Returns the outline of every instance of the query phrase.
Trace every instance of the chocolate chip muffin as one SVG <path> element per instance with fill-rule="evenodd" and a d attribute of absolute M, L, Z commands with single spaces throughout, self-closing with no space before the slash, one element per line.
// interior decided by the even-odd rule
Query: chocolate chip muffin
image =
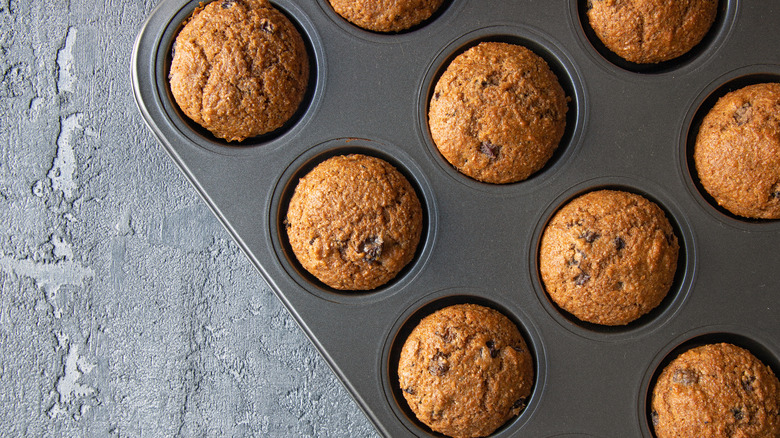
<path fill-rule="evenodd" d="M 379 32 L 397 32 L 409 29 L 421 23 L 431 17 L 442 4 L 444 0 L 329 0 L 335 12 L 351 23 L 364 29 Z"/>
<path fill-rule="evenodd" d="M 694 158 L 697 173 L 702 186 L 715 200 L 718 204 L 732 213 L 743 217 L 759 219 L 780 219 L 780 83 L 763 83 L 748 86 L 729 93 L 719 99 L 702 121 L 695 143 Z"/>
<path fill-rule="evenodd" d="M 379 287 L 395 277 L 414 257 L 421 235 L 423 219 L 421 205 L 415 191 L 406 178 L 390 164 L 378 158 L 357 154 L 333 157 L 319 164 L 299 181 L 289 204 L 285 222 L 289 242 L 297 259 L 306 270 L 328 286 L 341 290 L 369 290 Z"/>
<path fill-rule="evenodd" d="M 178 34 L 174 43 L 169 78 L 172 95 L 184 114 L 219 138 L 229 141 L 239 141 L 273 131 L 284 125 L 294 114 L 303 100 L 307 88 L 309 75 L 309 60 L 302 37 L 292 23 L 266 0 L 216 0 L 196 10 Z"/>
<path fill-rule="evenodd" d="M 609 326 L 624 325 L 637 319 L 659 305 L 670 289 L 676 272 L 679 247 L 673 228 L 660 208 L 642 196 L 627 192 L 611 190 L 600 190 L 587 193 L 571 201 L 558 211 L 546 226 L 540 243 L 539 268 L 544 286 L 551 299 L 561 308 L 583 321 Z"/>
<path fill-rule="evenodd" d="M 651 419 L 657 438 L 686 437 L 709 438 L 733 437 L 772 438 L 780 437 L 780 383 L 770 368 L 763 364 L 747 350 L 727 343 L 706 345 L 686 351 L 671 362 L 662 372 L 653 389 Z"/>
<path fill-rule="evenodd" d="M 435 431 L 453 437 L 477 437 L 489 435 L 521 411 L 531 393 L 534 376 L 532 359 L 524 339 L 514 324 L 505 316 L 496 310 L 473 304 L 461 304 L 447 307 L 424 318 L 408 337 L 403 346 L 398 366 L 399 385 L 408 404 L 419 420 Z"/>
<path fill-rule="evenodd" d="M 496 42 L 483 42 L 459 55 L 451 62 L 436 84 L 430 101 L 428 117 L 432 139 L 445 159 L 462 173 L 478 181 L 499 184 L 523 181 L 542 168 L 552 156 L 564 134 L 566 122 L 567 98 L 557 78 L 544 60 L 529 49 L 519 45 Z"/>
<path fill-rule="evenodd" d="M 717 16 L 718 0 L 589 0 L 587 14 L 591 28 L 606 47 L 622 58 L 631 62 L 642 64 L 652 64 L 671 60 L 688 52 L 700 42 L 708 32 Z"/>

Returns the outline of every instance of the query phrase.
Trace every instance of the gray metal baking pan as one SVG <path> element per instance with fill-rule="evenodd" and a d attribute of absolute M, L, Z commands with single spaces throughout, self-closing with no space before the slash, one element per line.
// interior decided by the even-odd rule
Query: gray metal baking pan
<path fill-rule="evenodd" d="M 162 0 L 138 34 L 131 65 L 134 96 L 147 126 L 277 294 L 382 436 L 436 436 L 409 411 L 396 384 L 395 366 L 403 339 L 418 320 L 432 311 L 452 303 L 473 302 L 497 308 L 516 322 L 532 348 L 536 374 L 533 392 L 524 411 L 493 434 L 497 437 L 600 437 L 653 436 L 647 405 L 655 374 L 679 351 L 704 342 L 727 341 L 746 347 L 778 373 L 780 369 L 780 301 L 780 221 L 745 221 L 717 207 L 700 188 L 691 161 L 692 142 L 702 116 L 720 95 L 743 85 L 780 79 L 780 7 L 767 0 L 721 0 L 715 25 L 703 42 L 685 57 L 659 65 L 641 66 L 619 61 L 595 39 L 584 17 L 586 0 L 450 0 L 432 19 L 405 33 L 379 34 L 358 29 L 336 15 L 326 0 L 273 0 L 274 4 L 299 27 L 310 52 L 312 77 L 306 100 L 293 120 L 278 131 L 237 144 L 220 141 L 186 119 L 173 102 L 167 82 L 172 43 L 181 24 L 199 4 L 198 0 Z M 547 60 L 571 98 L 565 135 L 552 161 L 527 181 L 502 186 L 479 183 L 460 174 L 441 157 L 432 142 L 426 123 L 427 104 L 434 82 L 450 59 L 480 41 L 507 41 L 525 45 Z M 581 323 L 561 311 L 547 298 L 538 276 L 537 255 L 540 235 L 547 221 L 564 202 L 581 193 L 606 186 L 642 194 L 662 206 L 673 224 L 681 246 L 677 276 L 669 295 L 655 311 L 624 327 L 607 328 Z M 356 151 L 389 160 L 411 180 L 423 205 L 426 223 L 416 258 L 395 280 L 373 292 L 345 293 L 329 289 L 301 269 L 286 243 L 281 220 L 298 177 L 328 156 Z"/>

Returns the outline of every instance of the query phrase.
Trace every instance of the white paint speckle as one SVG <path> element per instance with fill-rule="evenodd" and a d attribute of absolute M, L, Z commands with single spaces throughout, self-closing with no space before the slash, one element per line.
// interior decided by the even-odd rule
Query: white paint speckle
<path fill-rule="evenodd" d="M 65 363 L 65 373 L 58 381 L 56 385 L 57 392 L 59 393 L 59 405 L 70 403 L 77 398 L 83 398 L 91 396 L 96 391 L 92 388 L 81 384 L 77 380 L 84 374 L 80 370 L 79 363 L 81 359 L 78 354 L 78 345 L 72 343 L 69 348 Z"/>
<path fill-rule="evenodd" d="M 75 27 L 70 27 L 68 30 L 63 48 L 59 50 L 57 55 L 58 75 L 57 86 L 58 92 L 73 92 L 74 85 L 76 81 L 75 75 L 73 72 L 74 56 L 73 58 L 73 49 L 78 31 Z"/>
<path fill-rule="evenodd" d="M 83 129 L 80 123 L 82 115 L 77 112 L 61 119 L 61 123 L 60 132 L 57 141 L 57 155 L 53 162 L 53 164 L 47 175 L 51 181 L 53 190 L 61 190 L 67 199 L 72 200 L 77 189 L 75 178 L 77 166 L 74 149 L 74 145 L 76 137 Z"/>
<path fill-rule="evenodd" d="M 27 259 L 18 260 L 10 257 L 2 257 L 0 261 L 0 269 L 14 275 L 32 278 L 38 287 L 44 290 L 47 300 L 52 307 L 56 318 L 62 318 L 62 307 L 57 298 L 58 290 L 65 285 L 82 286 L 85 279 L 94 277 L 94 270 L 82 266 L 72 261 L 67 260 L 56 263 L 42 263 Z"/>
<path fill-rule="evenodd" d="M 45 186 L 42 180 L 39 180 L 33 185 L 32 190 L 33 195 L 39 198 L 43 197 L 45 193 Z"/>
<path fill-rule="evenodd" d="M 58 259 L 72 260 L 74 256 L 73 251 L 71 244 L 63 240 L 61 237 L 53 235 L 51 239 L 51 243 L 54 247 L 53 252 L 54 256 Z"/>

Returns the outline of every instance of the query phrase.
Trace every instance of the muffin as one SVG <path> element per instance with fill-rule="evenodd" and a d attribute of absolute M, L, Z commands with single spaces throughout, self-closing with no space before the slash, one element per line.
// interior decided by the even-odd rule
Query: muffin
<path fill-rule="evenodd" d="M 543 59 L 524 46 L 497 42 L 483 42 L 459 55 L 451 62 L 436 84 L 430 101 L 428 119 L 432 139 L 444 158 L 462 173 L 478 181 L 499 184 L 523 181 L 542 168 L 552 156 L 564 134 L 568 107 L 567 98 L 557 78 Z"/>
<path fill-rule="evenodd" d="M 409 29 L 421 23 L 431 17 L 442 4 L 444 0 L 329 0 L 335 12 L 351 23 L 364 29 L 377 32 L 397 32 Z"/>
<path fill-rule="evenodd" d="M 559 307 L 585 322 L 610 326 L 625 325 L 639 318 L 658 306 L 667 294 L 673 282 L 677 266 L 679 246 L 673 229 L 660 207 L 641 196 L 623 191 L 600 190 L 587 193 L 571 201 L 557 212 L 545 228 L 540 244 L 539 267 L 544 286 L 550 297 Z"/>
<path fill-rule="evenodd" d="M 421 205 L 415 191 L 405 177 L 387 161 L 364 155 L 354 154 L 333 157 L 319 164 L 299 181 L 290 201 L 285 221 L 287 235 L 294 254 L 304 269 L 330 287 L 341 290 L 369 290 L 380 286 L 392 279 L 413 259 L 421 236 L 423 219 Z"/>
<path fill-rule="evenodd" d="M 171 92 L 180 109 L 185 115 L 217 137 L 230 141 L 239 141 L 273 131 L 283 126 L 296 112 L 304 97 L 309 80 L 309 60 L 303 40 L 294 25 L 266 0 L 217 0 L 195 10 L 175 39 L 169 77 Z"/>
<path fill-rule="evenodd" d="M 720 206 L 739 216 L 758 219 L 780 219 L 780 83 L 763 83 L 748 86 L 729 93 L 719 99 L 702 121 L 696 140 L 694 151 L 694 160 L 698 176 L 702 186 Z"/>
<path fill-rule="evenodd" d="M 652 64 L 671 60 L 687 53 L 701 41 L 710 29 L 717 15 L 718 0 L 589 0 L 587 14 L 591 28 L 606 47 L 625 60 L 640 64 Z"/>
<path fill-rule="evenodd" d="M 747 350 L 727 343 L 706 345 L 686 351 L 671 362 L 661 373 L 653 389 L 651 419 L 657 438 L 680 437 L 714 438 L 727 437 L 775 438 L 780 437 L 780 383 L 770 368 L 762 363 Z"/>
<path fill-rule="evenodd" d="M 410 334 L 403 345 L 398 366 L 399 385 L 409 406 L 420 421 L 435 431 L 453 437 L 477 437 L 489 435 L 523 410 L 530 395 L 534 377 L 532 358 L 525 341 L 515 325 L 505 316 L 496 310 L 473 304 L 460 304 L 445 308 L 425 317 Z"/>

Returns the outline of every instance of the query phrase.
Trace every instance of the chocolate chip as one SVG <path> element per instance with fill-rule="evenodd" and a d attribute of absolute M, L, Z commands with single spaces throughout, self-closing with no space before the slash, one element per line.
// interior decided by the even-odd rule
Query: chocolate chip
<path fill-rule="evenodd" d="M 625 248 L 625 242 L 621 237 L 617 237 L 614 239 L 614 243 L 617 250 L 619 251 Z"/>
<path fill-rule="evenodd" d="M 590 230 L 587 230 L 580 235 L 579 238 L 583 239 L 588 243 L 592 243 L 600 237 L 600 234 Z"/>
<path fill-rule="evenodd" d="M 489 350 L 491 358 L 495 358 L 499 355 L 500 350 L 496 348 L 495 343 L 494 341 L 490 340 L 486 342 L 486 345 Z"/>
<path fill-rule="evenodd" d="M 172 60 L 174 58 L 176 54 L 177 43 L 178 42 L 174 41 L 171 48 L 171 56 Z"/>
<path fill-rule="evenodd" d="M 732 415 L 734 416 L 735 420 L 742 420 L 744 417 L 744 415 L 741 409 L 737 408 L 732 408 L 731 411 Z"/>
<path fill-rule="evenodd" d="M 411 395 L 415 395 L 415 391 L 414 389 L 410 387 L 411 388 L 403 388 L 403 391 Z"/>
<path fill-rule="evenodd" d="M 682 384 L 686 386 L 690 386 L 696 384 L 698 381 L 698 374 L 695 370 L 687 369 L 678 369 L 673 373 L 672 380 L 675 383 Z"/>
<path fill-rule="evenodd" d="M 657 411 L 653 410 L 651 413 L 651 421 L 653 425 L 653 426 L 657 426 L 659 422 L 659 413 L 658 415 Z"/>
<path fill-rule="evenodd" d="M 440 92 L 438 91 L 436 91 L 433 96 L 434 101 L 435 100 L 438 100 L 440 97 Z"/>
<path fill-rule="evenodd" d="M 576 286 L 581 286 L 588 282 L 591 277 L 589 274 L 583 272 L 581 273 L 575 277 L 574 281 Z"/>
<path fill-rule="evenodd" d="M 235 0 L 223 0 L 221 5 L 222 9 L 227 9 L 231 7 L 235 4 Z"/>
<path fill-rule="evenodd" d="M 501 147 L 488 142 L 482 142 L 480 148 L 480 152 L 488 156 L 492 160 L 497 159 L 499 155 Z"/>
<path fill-rule="evenodd" d="M 770 199 L 780 199 L 780 182 L 778 182 L 774 184 L 770 190 Z"/>
<path fill-rule="evenodd" d="M 617 290 L 621 290 L 624 289 L 624 282 L 620 281 L 619 280 L 616 284 L 616 288 Z"/>
<path fill-rule="evenodd" d="M 516 352 L 521 353 L 523 353 L 525 351 L 522 347 L 518 346 L 514 346 L 512 347 Z"/>
<path fill-rule="evenodd" d="M 756 378 L 755 376 L 746 376 L 748 377 L 743 377 L 741 384 L 742 388 L 747 392 L 751 392 L 754 390 L 753 386 L 753 382 L 755 382 Z"/>
<path fill-rule="evenodd" d="M 736 110 L 733 116 L 735 121 L 738 126 L 744 125 L 746 123 L 751 119 L 752 115 L 752 105 L 750 102 L 746 102 L 746 103 Z"/>
<path fill-rule="evenodd" d="M 275 25 L 273 23 L 266 19 L 262 19 L 260 24 L 260 28 L 263 32 L 271 34 L 273 33 L 275 29 Z"/>
<path fill-rule="evenodd" d="M 370 262 L 374 262 L 381 256 L 382 252 L 383 239 L 381 237 L 373 236 L 368 238 L 367 238 L 360 244 L 359 248 L 359 252 L 364 253 L 363 261 Z"/>
<path fill-rule="evenodd" d="M 499 85 L 500 81 L 499 74 L 496 72 L 492 72 L 487 76 L 485 80 L 482 80 L 480 84 L 483 88 L 489 86 L 495 86 Z"/>
<path fill-rule="evenodd" d="M 441 352 L 437 352 L 431 359 L 429 366 L 429 371 L 431 375 L 437 376 L 441 376 L 449 370 L 449 364 L 446 356 Z"/>
<path fill-rule="evenodd" d="M 447 343 L 451 343 L 456 337 L 456 335 L 452 333 L 449 327 L 447 328 L 446 328 L 443 334 L 437 331 L 436 330 L 435 334 L 440 337 Z"/>
<path fill-rule="evenodd" d="M 522 397 L 513 403 L 512 408 L 513 409 L 519 409 L 524 407 L 525 406 L 526 398 L 524 397 Z"/>

